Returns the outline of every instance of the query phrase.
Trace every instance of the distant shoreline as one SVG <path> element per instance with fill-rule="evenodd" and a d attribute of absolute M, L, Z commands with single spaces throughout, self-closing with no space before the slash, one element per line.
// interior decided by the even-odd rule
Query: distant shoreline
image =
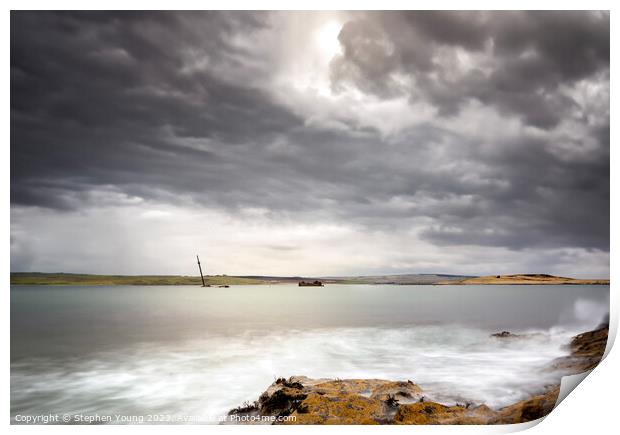
<path fill-rule="evenodd" d="M 516 274 L 514 275 L 505 275 L 485 276 L 469 278 L 456 282 L 441 282 L 437 284 L 482 285 L 609 285 L 610 279 L 579 279 L 555 276 L 546 274 Z"/>
<path fill-rule="evenodd" d="M 499 275 L 491 276 L 469 276 L 438 274 L 410 274 L 404 275 L 317 278 L 311 277 L 239 276 L 215 275 L 205 276 L 205 283 L 212 286 L 225 285 L 260 285 L 295 284 L 303 280 L 319 280 L 326 284 L 360 284 L 383 285 L 609 285 L 609 279 L 579 279 L 540 274 Z M 106 275 L 59 273 L 12 272 L 10 279 L 10 285 L 66 286 L 71 285 L 100 286 L 129 285 L 156 286 L 197 285 L 202 285 L 200 276 L 164 275 Z"/>

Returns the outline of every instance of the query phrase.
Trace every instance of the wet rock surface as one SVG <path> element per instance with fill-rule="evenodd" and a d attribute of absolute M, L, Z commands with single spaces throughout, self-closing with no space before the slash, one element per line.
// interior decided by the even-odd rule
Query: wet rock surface
<path fill-rule="evenodd" d="M 593 369 L 600 361 L 604 353 L 607 344 L 608 336 L 608 325 L 601 325 L 598 329 L 580 334 L 574 337 L 568 346 L 571 353 L 569 356 L 559 358 L 553 361 L 549 367 L 550 370 L 562 370 L 569 374 L 581 373 Z"/>
<path fill-rule="evenodd" d="M 288 379 L 279 378 L 252 404 L 246 404 L 230 411 L 230 415 L 294 416 L 294 420 L 282 421 L 283 424 L 422 424 L 430 425 L 449 424 L 509 424 L 526 422 L 538 419 L 548 414 L 556 404 L 560 388 L 559 384 L 548 386 L 538 394 L 509 406 L 494 410 L 483 404 L 464 403 L 450 406 L 427 400 L 422 389 L 410 380 L 394 381 L 375 379 L 313 379 L 302 376 L 295 376 Z M 598 329 L 575 336 L 569 344 L 571 355 L 552 362 L 548 369 L 561 371 L 565 374 L 575 374 L 591 369 L 600 362 L 607 342 L 608 327 L 604 325 Z M 512 338 L 513 334 L 500 333 L 499 338 Z"/>

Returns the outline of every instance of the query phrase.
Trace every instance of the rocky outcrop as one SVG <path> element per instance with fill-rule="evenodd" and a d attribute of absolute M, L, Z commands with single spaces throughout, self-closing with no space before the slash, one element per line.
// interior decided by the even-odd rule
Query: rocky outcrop
<path fill-rule="evenodd" d="M 434 425 L 443 424 L 489 424 L 490 419 L 494 417 L 496 413 L 485 405 L 481 405 L 473 408 L 466 405 L 447 406 L 433 402 L 422 402 L 413 404 L 405 404 L 399 407 L 393 421 L 394 424 Z"/>
<path fill-rule="evenodd" d="M 475 405 L 467 403 L 450 406 L 427 400 L 422 389 L 411 381 L 393 381 L 374 379 L 312 379 L 302 376 L 288 378 L 279 378 L 252 404 L 246 404 L 229 412 L 234 416 L 253 415 L 278 417 L 287 416 L 295 418 L 280 422 L 286 424 L 415 424 L 435 425 L 452 424 L 509 424 L 527 422 L 544 417 L 555 407 L 559 393 L 560 385 L 549 385 L 539 394 L 509 406 L 494 410 L 483 404 Z M 569 344 L 571 355 L 554 361 L 548 369 L 561 370 L 566 374 L 580 373 L 595 366 L 602 358 L 607 340 L 607 325 L 596 330 L 578 335 Z M 500 334 L 500 338 L 512 338 L 512 334 Z"/>
<path fill-rule="evenodd" d="M 346 380 L 314 379 L 301 376 L 287 379 L 279 378 L 259 398 L 251 408 L 244 406 L 231 411 L 230 414 L 246 414 L 270 416 L 282 416 L 295 415 L 296 424 L 367 424 L 390 423 L 394 416 L 401 402 L 416 402 L 423 399 L 421 388 L 410 381 L 398 382 L 374 379 L 350 379 Z"/>
<path fill-rule="evenodd" d="M 422 389 L 410 381 L 400 382 L 373 379 L 315 380 L 303 377 L 292 377 L 288 379 L 279 379 L 252 405 L 247 404 L 231 411 L 230 415 L 255 415 L 279 417 L 286 416 L 294 416 L 294 420 L 285 421 L 284 424 L 426 424 L 434 425 L 445 424 L 501 424 L 518 423 L 537 419 L 549 413 L 555 405 L 559 391 L 559 386 L 550 387 L 547 392 L 499 410 L 493 410 L 485 405 L 460 404 L 449 406 L 425 400 Z"/>
<path fill-rule="evenodd" d="M 580 334 L 574 337 L 568 346 L 571 354 L 565 357 L 559 358 L 553 361 L 548 368 L 548 370 L 558 370 L 562 371 L 566 374 L 572 374 L 581 373 L 593 369 L 601 360 L 607 344 L 608 336 L 608 325 L 601 325 L 598 329 Z"/>
<path fill-rule="evenodd" d="M 489 420 L 487 424 L 510 424 L 521 423 L 536 420 L 545 416 L 551 412 L 555 406 L 559 395 L 560 385 L 556 385 L 547 388 L 545 392 L 514 404 L 500 409 Z"/>

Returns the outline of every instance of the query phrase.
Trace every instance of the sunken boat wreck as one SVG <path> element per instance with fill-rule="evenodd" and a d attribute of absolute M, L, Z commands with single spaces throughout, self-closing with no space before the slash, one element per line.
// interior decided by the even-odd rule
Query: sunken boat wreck
<path fill-rule="evenodd" d="M 321 287 L 325 285 L 320 281 L 316 280 L 311 282 L 309 281 L 300 281 L 298 284 L 298 286 L 302 287 L 303 286 L 312 286 Z"/>

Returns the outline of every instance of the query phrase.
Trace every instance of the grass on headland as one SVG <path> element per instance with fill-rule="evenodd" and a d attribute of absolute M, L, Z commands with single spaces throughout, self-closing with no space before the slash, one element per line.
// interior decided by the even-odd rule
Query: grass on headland
<path fill-rule="evenodd" d="M 556 276 L 547 274 L 514 274 L 512 275 L 500 275 L 473 277 L 458 281 L 444 282 L 439 284 L 484 285 L 609 285 L 609 279 L 580 279 Z"/>

